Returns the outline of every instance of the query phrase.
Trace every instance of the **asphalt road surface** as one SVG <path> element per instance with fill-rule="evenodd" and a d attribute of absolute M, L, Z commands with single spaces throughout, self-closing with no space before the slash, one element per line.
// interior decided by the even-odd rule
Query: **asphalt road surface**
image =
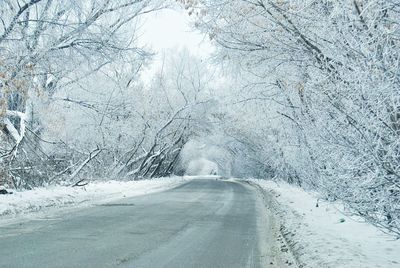
<path fill-rule="evenodd" d="M 211 179 L 197 179 L 163 192 L 125 199 L 74 211 L 55 217 L 48 217 L 0 227 L 0 267 L 97 267 L 225 267 L 262 267 L 263 257 L 262 228 L 257 210 L 258 197 L 255 188 L 240 182 Z"/>

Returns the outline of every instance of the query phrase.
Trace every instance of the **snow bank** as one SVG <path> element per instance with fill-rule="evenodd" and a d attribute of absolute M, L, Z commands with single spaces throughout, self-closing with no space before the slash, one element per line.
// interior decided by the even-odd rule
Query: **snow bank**
<path fill-rule="evenodd" d="M 283 183 L 279 183 L 263 180 L 249 180 L 260 186 L 276 199 L 277 203 L 275 207 L 282 221 L 283 227 L 282 232 L 288 242 L 292 247 L 293 252 L 305 267 L 344 268 L 376 268 L 380 267 L 385 268 L 400 267 L 400 241 L 395 239 L 391 236 L 385 234 L 372 225 L 363 222 L 360 218 L 347 216 L 342 213 L 343 207 L 338 203 L 329 203 L 319 200 L 317 208 L 317 193 L 308 193 L 297 187 Z"/>
<path fill-rule="evenodd" d="M 42 211 L 50 209 L 70 206 L 85 205 L 90 205 L 99 202 L 104 202 L 134 196 L 157 192 L 177 186 L 190 179 L 183 177 L 173 177 L 169 178 L 163 178 L 148 180 L 123 182 L 119 181 L 92 182 L 83 187 L 52 186 L 47 188 L 37 188 L 29 191 L 15 192 L 9 195 L 0 195 L 0 219 L 6 216 L 13 216 L 30 212 Z"/>

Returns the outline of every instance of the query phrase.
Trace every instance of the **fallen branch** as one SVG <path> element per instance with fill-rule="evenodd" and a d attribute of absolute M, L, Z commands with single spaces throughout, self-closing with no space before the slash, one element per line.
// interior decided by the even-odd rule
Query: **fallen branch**
<path fill-rule="evenodd" d="M 89 184 L 90 183 L 86 181 L 85 183 L 84 180 L 86 179 L 82 179 L 76 182 L 76 183 L 71 186 L 74 187 L 81 187 L 85 186 Z"/>
<path fill-rule="evenodd" d="M 100 149 L 98 148 L 93 151 L 89 153 L 89 155 L 78 167 L 70 176 L 71 179 L 75 178 L 82 169 L 93 159 L 98 156 L 103 149 Z"/>

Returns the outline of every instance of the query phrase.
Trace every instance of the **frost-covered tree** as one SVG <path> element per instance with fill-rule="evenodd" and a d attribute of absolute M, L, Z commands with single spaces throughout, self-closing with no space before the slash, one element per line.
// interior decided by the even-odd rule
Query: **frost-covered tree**
<path fill-rule="evenodd" d="M 328 198 L 342 200 L 354 212 L 391 231 L 399 233 L 400 166 L 398 120 L 399 106 L 399 42 L 397 37 L 399 33 L 399 1 L 368 0 L 340 1 L 298 1 L 256 0 L 214 1 L 200 0 L 196 1 L 184 1 L 189 12 L 197 15 L 197 26 L 211 38 L 218 47 L 219 60 L 233 64 L 235 71 L 240 71 L 240 81 L 242 93 L 234 103 L 239 103 L 248 116 L 247 120 L 258 124 L 240 122 L 236 132 L 258 146 L 265 156 L 260 159 L 266 162 L 275 175 L 308 187 L 316 188 Z"/>
<path fill-rule="evenodd" d="M 176 169 L 182 147 L 190 138 L 205 132 L 211 127 L 211 123 L 209 119 L 209 114 L 214 104 L 213 97 L 211 93 L 213 86 L 210 79 L 212 76 L 212 71 L 207 69 L 207 65 L 202 64 L 201 60 L 193 56 L 188 51 L 184 50 L 177 53 L 171 53 L 165 54 L 163 63 L 153 79 L 149 87 L 144 90 L 142 99 L 143 103 L 143 108 L 142 113 L 146 119 L 147 134 L 143 144 L 145 149 L 139 158 L 135 158 L 136 164 L 136 169 L 131 170 L 130 174 L 138 175 L 142 177 L 150 175 L 151 177 L 168 175 L 174 172 L 181 173 Z"/>
<path fill-rule="evenodd" d="M 41 142 L 48 143 L 41 138 L 42 124 L 37 108 L 46 111 L 46 105 L 52 103 L 57 93 L 70 90 L 72 86 L 85 88 L 91 75 L 104 71 L 109 72 L 115 64 L 128 63 L 141 67 L 146 53 L 135 44 L 136 35 L 135 31 L 140 15 L 158 8 L 160 4 L 155 1 L 142 0 L 136 1 L 127 0 L 119 1 L 69 1 L 35 0 L 14 1 L 2 0 L 0 10 L 1 27 L 0 32 L 0 60 L 1 130 L 1 152 L 2 178 L 16 185 L 25 176 L 45 178 L 48 174 L 37 173 L 33 176 L 32 171 L 37 170 L 37 165 L 48 162 L 49 155 L 41 149 Z M 85 106 L 87 104 L 81 100 L 65 97 L 64 101 Z M 50 166 L 58 166 L 57 162 L 52 162 Z"/>

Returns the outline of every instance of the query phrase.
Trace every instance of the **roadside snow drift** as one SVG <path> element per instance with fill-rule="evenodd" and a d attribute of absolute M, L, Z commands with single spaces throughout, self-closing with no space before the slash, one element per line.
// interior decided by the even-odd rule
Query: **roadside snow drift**
<path fill-rule="evenodd" d="M 121 182 L 123 181 L 90 182 L 87 186 L 81 187 L 53 186 L 46 188 L 38 188 L 28 191 L 16 192 L 6 195 L 0 195 L 0 216 L 11 216 L 29 212 L 42 211 L 47 209 L 64 207 L 69 206 L 84 205 L 88 205 L 98 202 L 110 201 L 122 198 L 153 193 L 175 187 L 188 180 L 189 178 L 175 177 L 163 178 L 148 180 Z"/>
<path fill-rule="evenodd" d="M 279 214 L 283 227 L 282 232 L 291 247 L 294 254 L 304 267 L 327 268 L 395 268 L 400 267 L 400 241 L 389 235 L 383 233 L 375 227 L 363 222 L 361 218 L 347 216 L 342 213 L 343 207 L 338 203 L 329 203 L 319 200 L 317 208 L 317 195 L 308 193 L 297 187 L 283 183 L 279 183 L 263 180 L 249 180 L 260 186 L 278 202 L 274 207 Z"/>

